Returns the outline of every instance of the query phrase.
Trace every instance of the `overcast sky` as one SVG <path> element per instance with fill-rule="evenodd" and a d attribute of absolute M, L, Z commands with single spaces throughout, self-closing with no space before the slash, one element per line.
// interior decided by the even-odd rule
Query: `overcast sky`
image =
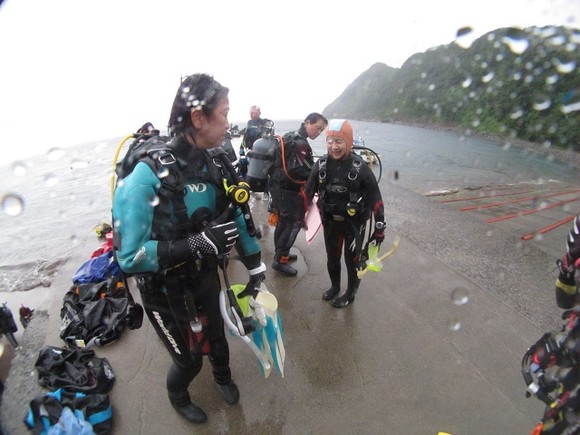
<path fill-rule="evenodd" d="M 580 0 L 413 0 L 380 2 L 375 0 L 348 1 L 346 7 L 337 1 L 289 0 L 250 1 L 246 0 L 138 0 L 5 0 L 0 7 L 0 137 L 3 153 L 3 163 L 41 153 L 53 147 L 64 147 L 96 140 L 121 137 L 136 130 L 146 120 L 164 129 L 181 76 L 197 72 L 208 72 L 230 89 L 230 121 L 245 126 L 251 104 L 261 105 L 263 117 L 275 119 L 303 119 L 310 111 L 321 111 L 363 72 L 378 61 L 399 68 L 412 54 L 454 41 L 458 28 L 472 27 L 474 37 L 500 27 L 557 24 L 580 28 Z"/>

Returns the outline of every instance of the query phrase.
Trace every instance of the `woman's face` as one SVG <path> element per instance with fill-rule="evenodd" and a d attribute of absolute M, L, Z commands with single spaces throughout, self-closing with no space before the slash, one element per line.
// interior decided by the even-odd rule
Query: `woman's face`
<path fill-rule="evenodd" d="M 310 121 L 306 121 L 305 124 L 305 130 L 309 139 L 313 140 L 317 138 L 325 129 L 326 125 L 322 119 L 321 119 L 314 123 L 310 123 Z"/>
<path fill-rule="evenodd" d="M 347 146 L 346 142 L 343 138 L 335 136 L 328 136 L 326 139 L 327 153 L 329 157 L 335 160 L 340 160 L 346 156 L 346 150 Z"/>
<path fill-rule="evenodd" d="M 227 95 L 220 99 L 214 111 L 208 116 L 201 114 L 194 123 L 195 127 L 196 127 L 194 135 L 196 146 L 201 149 L 207 149 L 216 147 L 221 145 L 224 139 L 226 133 L 229 127 L 228 115 L 229 111 L 229 99 Z"/>

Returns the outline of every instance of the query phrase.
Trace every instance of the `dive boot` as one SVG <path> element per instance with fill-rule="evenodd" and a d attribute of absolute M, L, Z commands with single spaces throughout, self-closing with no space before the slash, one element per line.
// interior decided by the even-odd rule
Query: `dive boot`
<path fill-rule="evenodd" d="M 203 423 L 207 421 L 207 416 L 203 410 L 192 403 L 190 399 L 189 393 L 187 391 L 183 393 L 174 393 L 168 392 L 169 399 L 171 404 L 176 411 L 191 423 L 198 424 Z"/>
<path fill-rule="evenodd" d="M 340 286 L 332 286 L 322 294 L 322 299 L 326 301 L 333 299 L 340 291 Z"/>
<path fill-rule="evenodd" d="M 356 291 L 356 289 L 347 289 L 347 290 L 344 295 L 341 296 L 337 298 L 332 302 L 332 306 L 336 308 L 343 308 L 350 304 L 354 302 Z"/>
<path fill-rule="evenodd" d="M 236 384 L 232 381 L 226 385 L 216 384 L 222 396 L 227 403 L 231 405 L 238 403 L 240 395 L 239 390 Z"/>
<path fill-rule="evenodd" d="M 276 256 L 272 264 L 272 268 L 277 271 L 287 276 L 292 276 L 292 277 L 297 275 L 297 270 L 288 265 L 289 256 Z"/>

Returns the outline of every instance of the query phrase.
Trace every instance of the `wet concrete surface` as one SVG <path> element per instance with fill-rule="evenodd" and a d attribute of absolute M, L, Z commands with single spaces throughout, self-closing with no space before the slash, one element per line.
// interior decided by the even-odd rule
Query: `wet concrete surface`
<path fill-rule="evenodd" d="M 189 388 L 193 401 L 205 410 L 209 418 L 205 425 L 191 425 L 173 411 L 166 397 L 165 378 L 170 358 L 147 320 L 140 330 L 126 332 L 120 341 L 96 351 L 110 361 L 118 379 L 109 395 L 114 408 L 114 433 L 119 434 L 230 434 L 377 434 L 436 434 L 440 431 L 452 434 L 527 434 L 542 415 L 543 407 L 539 400 L 525 398 L 525 387 L 520 371 L 521 358 L 528 347 L 541 337 L 543 331 L 561 325 L 554 299 L 555 259 L 560 256 L 565 236 L 551 232 L 532 243 L 522 243 L 518 226 L 485 224 L 483 211 L 468 214 L 433 197 L 425 197 L 384 181 L 382 186 L 388 227 L 383 253 L 398 234 L 401 239 L 398 250 L 384 262 L 383 272 L 366 274 L 353 305 L 337 310 L 320 298 L 329 285 L 322 236 L 308 246 L 301 233 L 293 250 L 298 256 L 298 277 L 286 278 L 268 268 L 266 286 L 278 299 L 286 337 L 286 362 L 284 379 L 275 373 L 262 380 L 256 360 L 248 347 L 235 337 L 230 338 L 232 372 L 241 392 L 240 403 L 231 407 L 224 402 L 213 383 L 208 362 Z M 0 415 L 8 433 L 28 433 L 21 422 L 28 395 L 40 391 L 30 370 L 28 379 L 10 375 Z M 44 344 L 63 346 L 58 334 L 62 301 L 76 267 L 99 245 L 97 241 L 68 262 L 54 286 L 61 290 L 60 298 L 55 295 L 44 326 Z M 273 228 L 261 224 L 264 235 L 262 241 L 264 262 L 269 266 L 273 256 Z M 266 222 L 266 201 L 252 199 L 256 222 Z M 232 261 L 231 282 L 246 282 L 247 274 L 238 263 Z M 24 337 L 28 358 L 16 361 L 21 368 L 32 359 Z"/>

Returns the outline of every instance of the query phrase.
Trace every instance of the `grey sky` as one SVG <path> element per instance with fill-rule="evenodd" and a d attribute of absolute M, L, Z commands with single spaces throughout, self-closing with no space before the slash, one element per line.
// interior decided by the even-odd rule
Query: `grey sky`
<path fill-rule="evenodd" d="M 136 130 L 143 122 L 150 121 L 162 129 L 166 124 L 171 103 L 182 75 L 205 71 L 230 88 L 230 122 L 245 124 L 250 104 L 260 104 L 263 117 L 278 119 L 300 119 L 312 111 L 321 111 L 364 71 L 377 61 L 398 68 L 411 54 L 454 41 L 458 28 L 472 27 L 474 37 L 499 27 L 555 24 L 579 27 L 580 0 L 523 0 L 453 1 L 409 0 L 402 2 L 382 2 L 359 0 L 346 7 L 335 1 L 188 1 L 166 0 L 162 1 L 108 0 L 93 2 L 74 0 L 5 0 L 0 9 L 0 55 L 3 63 L 0 72 L 0 125 L 3 151 L 8 149 L 7 161 L 41 153 L 53 147 L 64 147 L 94 140 L 121 137 Z"/>

